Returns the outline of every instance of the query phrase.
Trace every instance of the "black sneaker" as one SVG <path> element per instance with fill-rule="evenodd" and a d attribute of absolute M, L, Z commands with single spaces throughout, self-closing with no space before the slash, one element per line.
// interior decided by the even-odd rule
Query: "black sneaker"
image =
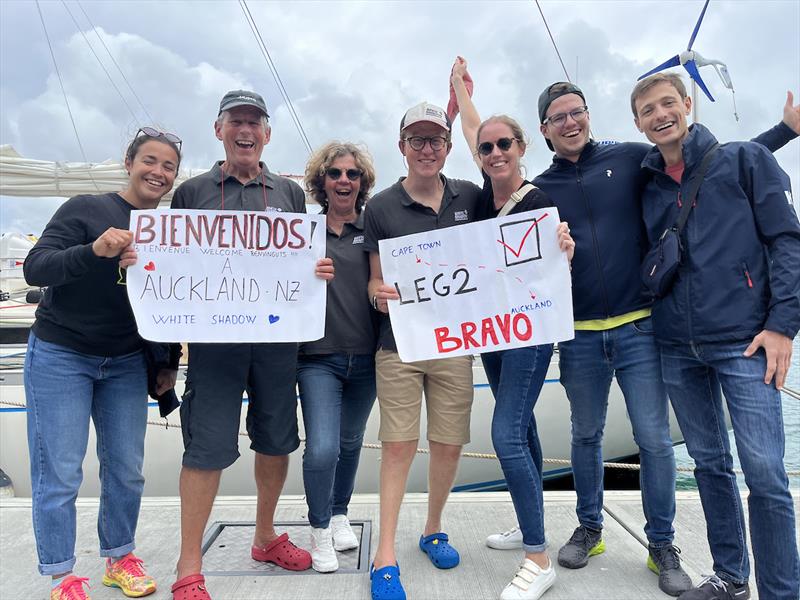
<path fill-rule="evenodd" d="M 652 545 L 648 545 L 649 555 L 647 561 L 648 568 L 659 576 L 658 584 L 660 589 L 667 594 L 676 597 L 693 588 L 691 579 L 681 566 L 679 557 L 680 549 L 669 543 L 663 546 L 656 547 Z"/>
<path fill-rule="evenodd" d="M 581 568 L 587 565 L 589 557 L 603 553 L 606 549 L 605 544 L 602 538 L 602 531 L 591 529 L 581 525 L 574 532 L 570 539 L 558 552 L 558 562 L 561 566 L 572 569 L 576 569 Z"/>
<path fill-rule="evenodd" d="M 715 575 L 706 577 L 694 588 L 680 595 L 679 600 L 748 600 L 750 596 L 749 584 L 746 582 L 740 585 L 735 584 L 721 579 Z"/>

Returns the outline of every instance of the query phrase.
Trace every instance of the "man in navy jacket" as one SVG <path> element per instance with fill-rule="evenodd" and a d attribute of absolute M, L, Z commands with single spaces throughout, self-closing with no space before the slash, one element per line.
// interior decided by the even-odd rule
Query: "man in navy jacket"
<path fill-rule="evenodd" d="M 695 474 L 706 519 L 715 574 L 680 596 L 681 600 L 749 599 L 749 568 L 744 515 L 733 467 L 722 400 L 724 394 L 747 487 L 750 527 L 759 597 L 775 600 L 797 599 L 800 592 L 800 564 L 795 537 L 795 517 L 784 464 L 784 435 L 780 394 L 789 366 L 793 340 L 800 328 L 800 225 L 793 206 L 789 179 L 766 148 L 748 141 L 721 145 L 712 156 L 682 235 L 683 256 L 672 288 L 653 305 L 652 321 L 660 348 L 663 378 L 689 452 L 696 464 Z M 660 73 L 640 82 L 630 95 L 636 125 L 655 146 L 641 162 L 650 175 L 641 203 L 649 241 L 654 244 L 676 220 L 693 175 L 706 153 L 718 142 L 702 124 L 686 125 L 691 104 L 680 75 Z"/>

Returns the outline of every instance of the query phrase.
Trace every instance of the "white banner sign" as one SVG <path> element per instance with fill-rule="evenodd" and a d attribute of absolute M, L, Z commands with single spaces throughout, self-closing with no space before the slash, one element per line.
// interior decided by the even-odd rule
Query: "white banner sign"
<path fill-rule="evenodd" d="M 132 210 L 130 226 L 139 261 L 127 271 L 128 296 L 142 337 L 149 340 L 167 342 L 280 342 L 316 340 L 323 337 L 326 306 L 326 283 L 314 275 L 317 260 L 325 256 L 325 216 L 270 211 L 266 212 L 191 210 Z"/>
<path fill-rule="evenodd" d="M 379 246 L 384 282 L 395 287 L 402 299 L 389 302 L 391 323 L 401 360 L 407 362 L 477 353 L 568 340 L 574 337 L 570 273 L 566 256 L 558 247 L 556 228 L 559 222 L 557 209 L 552 207 L 464 225 L 380 241 Z"/>

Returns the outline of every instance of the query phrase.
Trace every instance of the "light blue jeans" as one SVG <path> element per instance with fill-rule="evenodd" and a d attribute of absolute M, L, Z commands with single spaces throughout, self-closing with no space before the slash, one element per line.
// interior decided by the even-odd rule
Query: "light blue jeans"
<path fill-rule="evenodd" d="M 572 431 L 571 454 L 577 502 L 577 514 L 580 524 L 593 529 L 602 529 L 603 488 L 602 441 L 606 419 L 610 384 L 615 375 L 624 397 L 635 441 L 640 451 L 640 483 L 643 509 L 646 521 L 645 533 L 651 545 L 660 546 L 671 543 L 674 537 L 673 521 L 675 514 L 675 460 L 669 429 L 668 399 L 661 375 L 659 350 L 655 342 L 650 317 L 605 331 L 576 331 L 574 340 L 559 343 L 561 380 L 570 402 Z"/>
<path fill-rule="evenodd" d="M 542 452 L 533 411 L 543 385 L 553 351 L 552 343 L 481 354 L 484 369 L 495 399 L 495 407 L 492 420 L 492 441 L 509 490 L 523 537 L 523 547 L 526 552 L 534 553 L 544 551 L 547 546 L 544 525 L 544 516 L 542 474 Z"/>
<path fill-rule="evenodd" d="M 310 525 L 316 528 L 328 528 L 332 515 L 346 514 L 353 491 L 366 424 L 376 397 L 375 364 L 374 355 L 340 353 L 325 355 L 301 355 L 298 359 L 298 381 L 306 438 L 306 443 L 303 455 L 303 477 Z"/>
<path fill-rule="evenodd" d="M 120 557 L 133 550 L 144 479 L 142 471 L 147 410 L 147 380 L 145 362 L 142 352 L 116 357 L 91 356 L 39 339 L 32 332 L 29 337 L 24 376 L 27 404 L 27 425 L 31 470 L 33 524 L 39 562 L 39 572 L 43 575 L 56 575 L 71 571 L 75 563 L 76 515 L 75 501 L 83 478 L 82 463 L 87 450 L 90 418 L 94 422 L 100 471 L 101 492 L 97 527 L 100 541 L 100 556 Z"/>
<path fill-rule="evenodd" d="M 745 520 L 735 474 L 723 408 L 723 394 L 731 419 L 737 451 L 748 489 L 749 522 L 759 597 L 772 600 L 796 600 L 800 595 L 800 563 L 796 541 L 795 515 L 784 463 L 785 442 L 780 392 L 771 384 L 765 385 L 766 358 L 762 350 L 749 359 L 742 355 L 751 340 L 736 343 L 665 344 L 662 348 L 662 369 L 665 382 L 690 455 L 696 463 L 695 475 L 707 525 L 707 535 L 716 574 L 723 579 L 737 583 L 747 581 L 750 570 L 746 540 Z"/>

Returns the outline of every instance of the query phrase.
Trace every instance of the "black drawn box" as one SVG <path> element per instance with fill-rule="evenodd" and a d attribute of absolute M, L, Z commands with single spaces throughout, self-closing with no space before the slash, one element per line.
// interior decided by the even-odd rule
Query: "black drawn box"
<path fill-rule="evenodd" d="M 531 218 L 522 220 L 510 222 L 500 225 L 500 233 L 501 239 L 497 241 L 503 245 L 504 257 L 506 267 L 522 264 L 542 258 L 539 231 L 537 219 Z"/>

